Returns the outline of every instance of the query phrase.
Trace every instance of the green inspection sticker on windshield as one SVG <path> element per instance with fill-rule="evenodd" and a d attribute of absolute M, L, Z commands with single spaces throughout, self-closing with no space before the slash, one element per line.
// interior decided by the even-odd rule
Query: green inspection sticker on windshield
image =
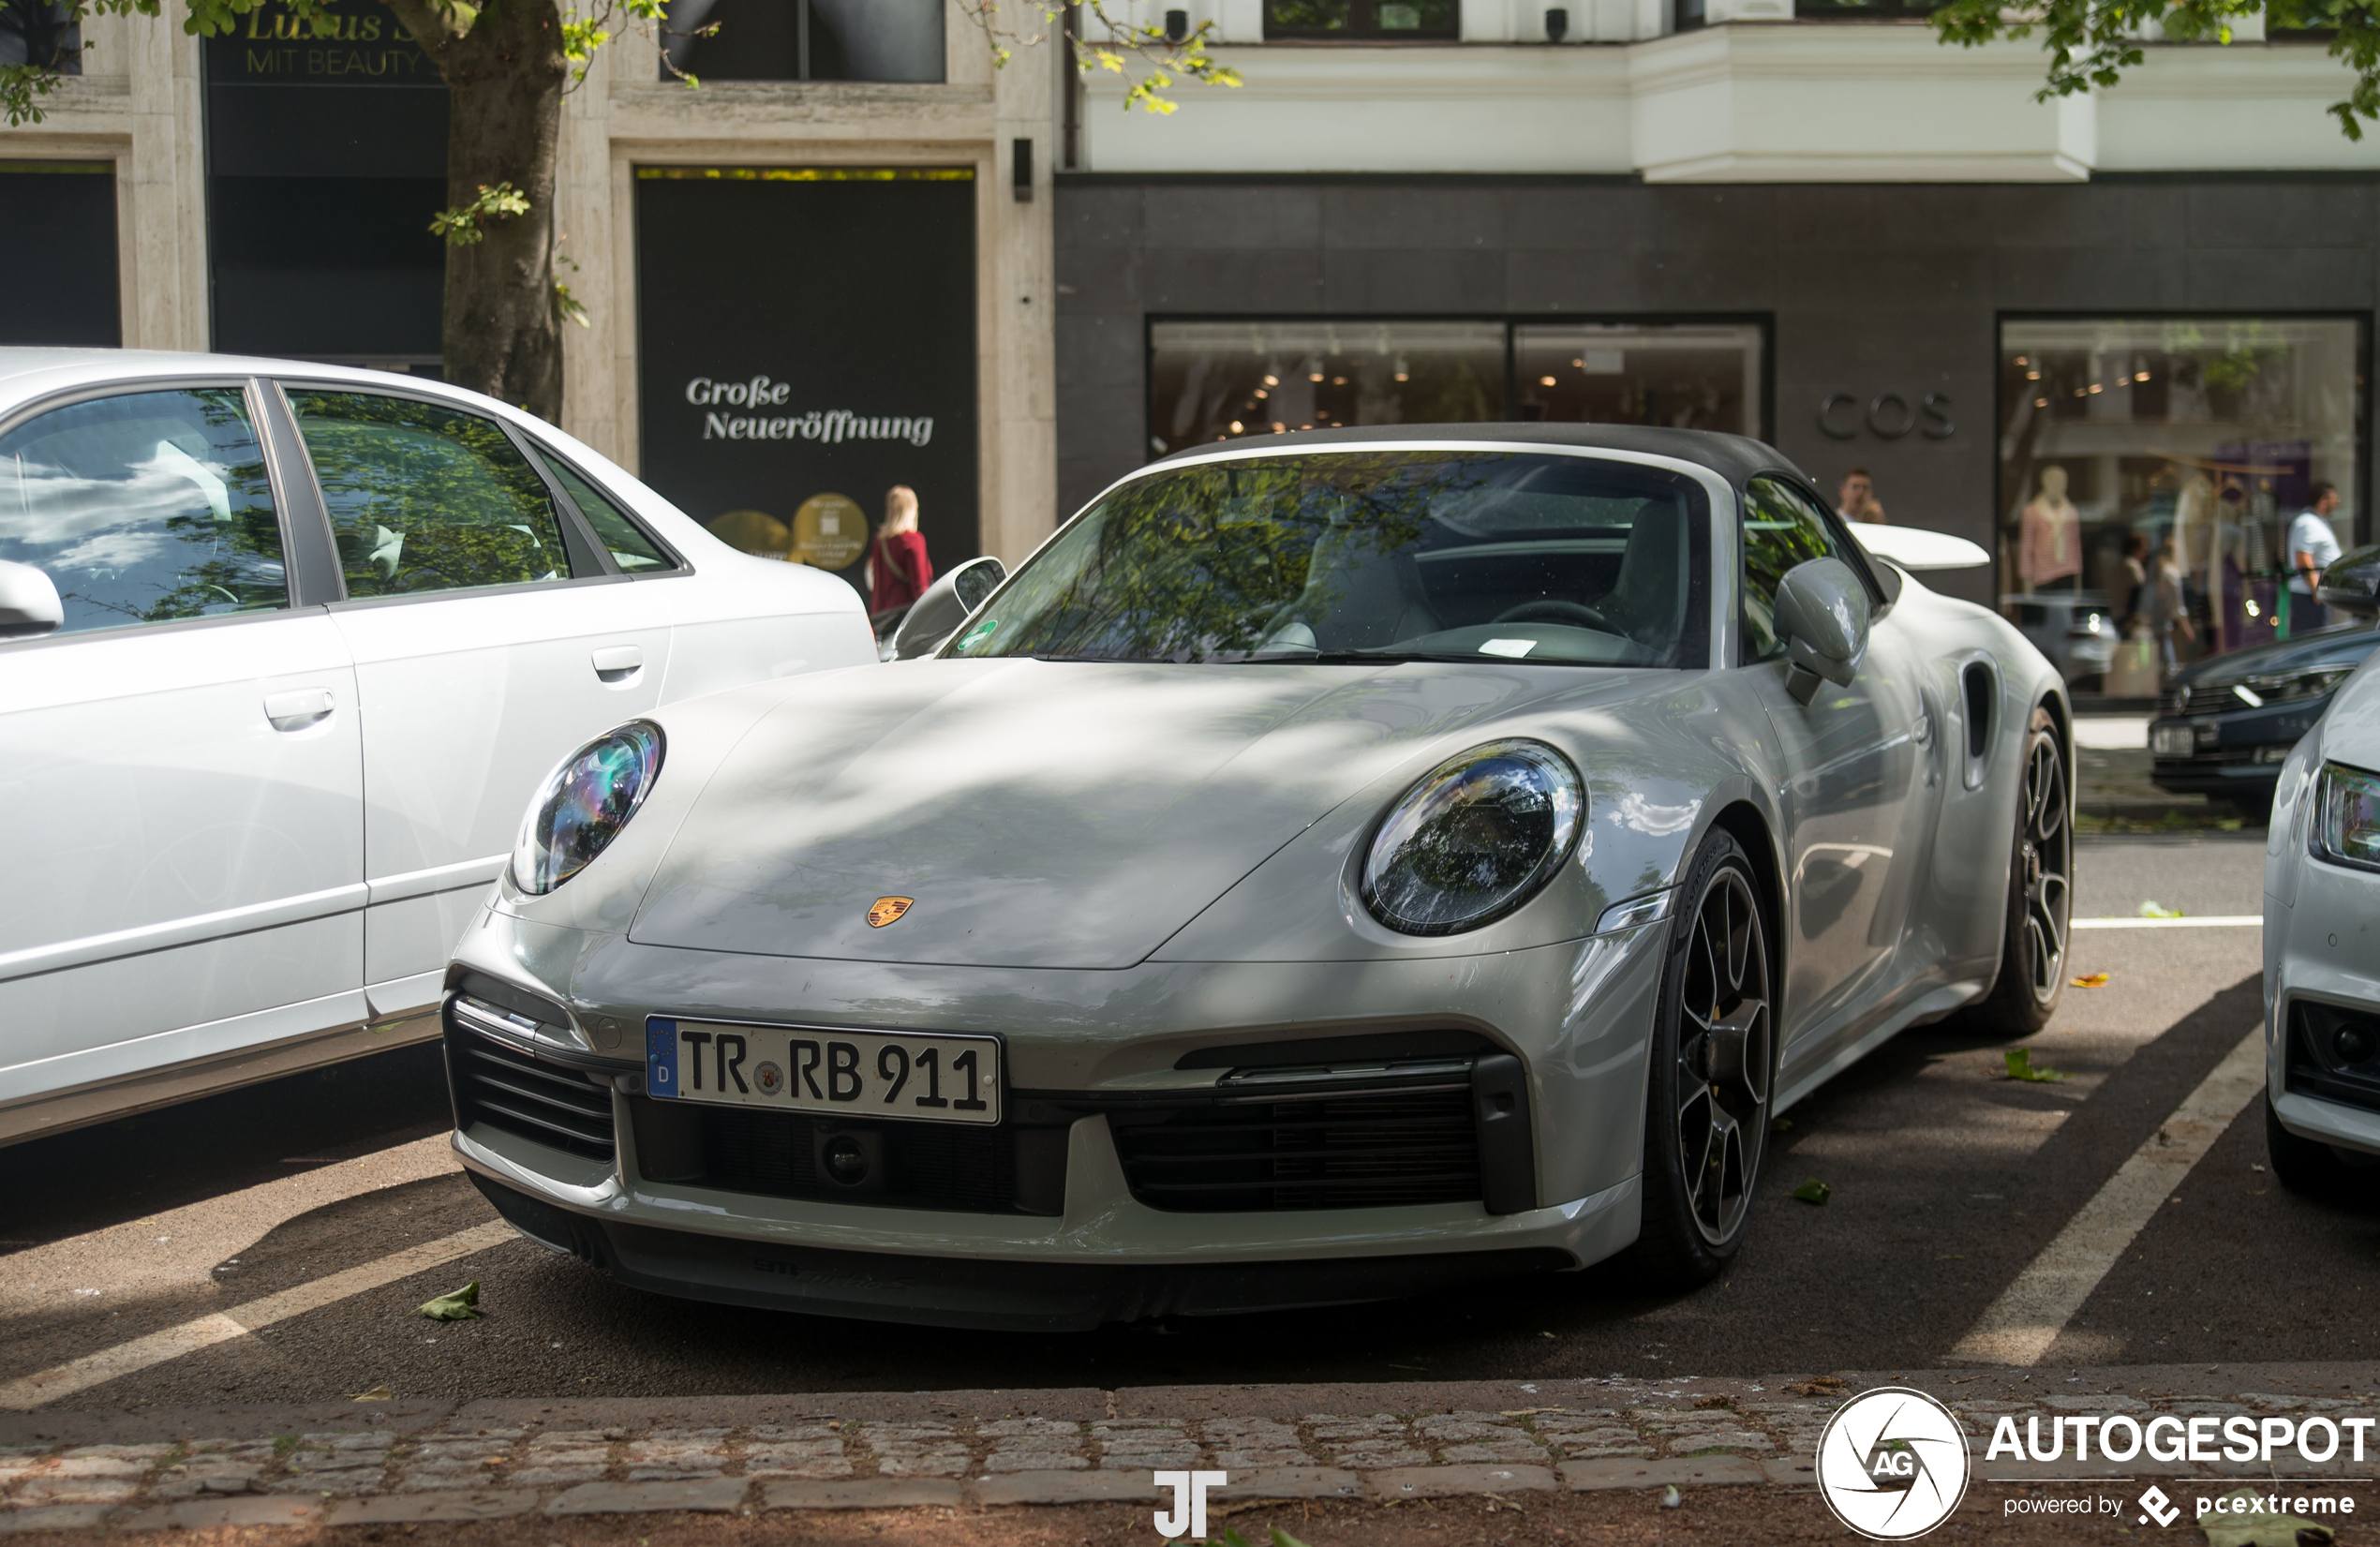
<path fill-rule="evenodd" d="M 962 651 L 972 648 L 991 636 L 999 627 L 998 619 L 985 621 L 960 640 L 959 647 Z"/>

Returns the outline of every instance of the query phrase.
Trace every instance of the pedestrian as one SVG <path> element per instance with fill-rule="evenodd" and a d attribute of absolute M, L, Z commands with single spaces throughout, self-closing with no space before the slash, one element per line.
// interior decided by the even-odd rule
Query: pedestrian
<path fill-rule="evenodd" d="M 1873 476 L 1866 468 L 1853 468 L 1845 476 L 1840 486 L 1837 513 L 1845 521 L 1881 525 L 1889 524 L 1882 506 L 1875 498 Z"/>
<path fill-rule="evenodd" d="M 2137 530 L 2127 535 L 2122 563 L 2124 574 L 2124 598 L 2118 626 L 2120 634 L 2132 634 L 2146 619 L 2149 544 L 2146 536 Z"/>
<path fill-rule="evenodd" d="M 2335 485 L 2320 481 L 2312 485 L 2306 506 L 2291 523 L 2288 533 L 2290 574 L 2290 632 L 2294 633 L 2324 627 L 2328 620 L 2328 608 L 2316 599 L 2321 572 L 2340 558 L 2341 548 L 2329 520 L 2341 502 Z"/>
<path fill-rule="evenodd" d="M 918 499 L 912 487 L 897 484 L 885 494 L 885 517 L 870 549 L 867 568 L 871 614 L 880 614 L 913 603 L 933 581 L 933 568 L 918 526 Z"/>
<path fill-rule="evenodd" d="M 2182 535 L 2178 528 L 2167 535 L 2150 576 L 2149 590 L 2149 615 L 2152 632 L 2157 640 L 2162 672 L 2169 677 L 2179 665 L 2177 637 L 2184 641 L 2195 640 L 2196 631 L 2190 615 L 2182 556 Z"/>

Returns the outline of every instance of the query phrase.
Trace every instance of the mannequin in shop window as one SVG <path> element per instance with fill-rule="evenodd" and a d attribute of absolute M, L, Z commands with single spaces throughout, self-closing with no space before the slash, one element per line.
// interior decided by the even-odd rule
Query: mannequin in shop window
<path fill-rule="evenodd" d="M 879 614 L 911 604 L 930 587 L 934 573 L 918 524 L 918 499 L 914 490 L 905 485 L 896 485 L 887 492 L 885 519 L 869 554 L 867 576 L 870 594 L 870 614 Z"/>
<path fill-rule="evenodd" d="M 2062 467 L 2051 465 L 2042 468 L 2036 497 L 2025 506 L 2020 517 L 2018 572 L 2025 592 L 2078 588 L 2082 556 L 2079 512 L 2067 498 L 2068 477 Z"/>

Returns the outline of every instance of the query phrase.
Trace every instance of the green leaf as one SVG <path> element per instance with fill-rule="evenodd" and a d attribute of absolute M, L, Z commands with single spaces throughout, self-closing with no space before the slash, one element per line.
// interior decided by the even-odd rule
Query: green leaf
<path fill-rule="evenodd" d="M 478 1318 L 483 1315 L 476 1307 L 480 1287 L 479 1281 L 472 1281 L 456 1290 L 424 1302 L 417 1308 L 417 1314 L 431 1319 L 445 1321 L 455 1321 Z"/>
<path fill-rule="evenodd" d="M 1307 1547 L 1307 1544 L 1279 1526 L 1272 1527 L 1270 1547 Z"/>
<path fill-rule="evenodd" d="M 2037 1066 L 2032 1064 L 2029 1048 L 2019 1048 L 2004 1051 L 2003 1058 L 2010 1078 L 2030 1082 L 2051 1082 L 2061 1081 L 2069 1078 L 2066 1074 L 2045 1066 Z"/>
<path fill-rule="evenodd" d="M 1820 1180 L 1812 1178 L 1807 1180 L 1793 1190 L 1790 1196 L 1796 1199 L 1814 1205 L 1824 1206 L 1831 1197 L 1831 1186 Z"/>

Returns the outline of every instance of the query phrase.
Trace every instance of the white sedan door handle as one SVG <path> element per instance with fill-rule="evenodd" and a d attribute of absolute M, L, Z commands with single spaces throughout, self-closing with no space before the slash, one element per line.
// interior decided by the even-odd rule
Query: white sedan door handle
<path fill-rule="evenodd" d="M 335 706 L 335 694 L 328 689 L 314 688 L 295 690 L 269 695 L 263 701 L 264 714 L 276 731 L 292 732 L 306 728 L 333 713 Z"/>
<path fill-rule="evenodd" d="M 596 675 L 604 682 L 616 684 L 625 681 L 641 670 L 644 661 L 641 647 L 631 645 L 599 647 L 591 653 L 590 661 Z"/>

